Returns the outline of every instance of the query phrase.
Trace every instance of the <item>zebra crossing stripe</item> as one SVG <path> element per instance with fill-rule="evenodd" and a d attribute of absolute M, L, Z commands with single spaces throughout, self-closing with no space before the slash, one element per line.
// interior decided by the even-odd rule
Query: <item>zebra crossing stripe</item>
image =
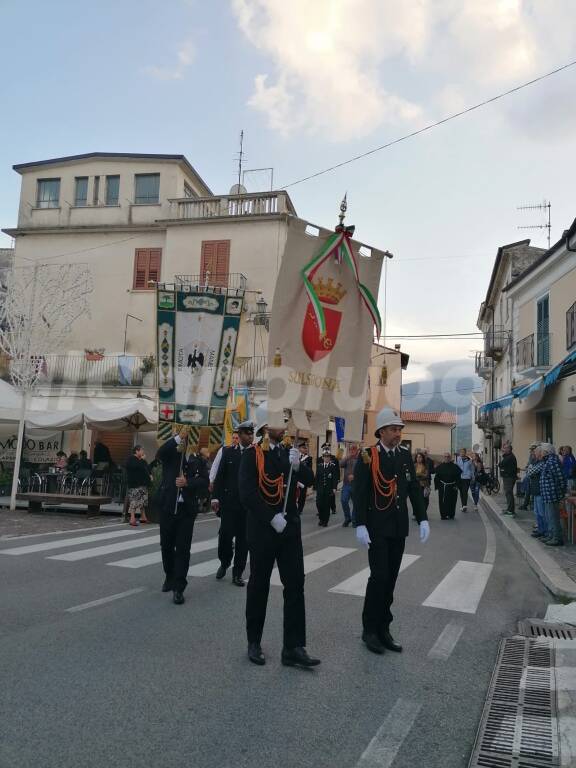
<path fill-rule="evenodd" d="M 459 561 L 454 566 L 425 601 L 422 606 L 438 608 L 465 613 L 475 614 L 493 568 L 493 564 Z"/>
<path fill-rule="evenodd" d="M 41 542 L 36 544 L 26 545 L 4 550 L 0 550 L 0 554 L 4 554 L 16 556 L 53 550 L 64 548 L 117 538 L 136 536 L 140 533 L 147 532 L 144 530 L 139 531 L 127 530 L 120 530 L 112 532 L 88 535 L 80 537 Z"/>
<path fill-rule="evenodd" d="M 135 569 L 151 565 L 160 563 L 162 559 L 160 550 L 146 554 L 108 563 L 107 565 L 124 568 Z M 191 547 L 191 554 L 207 551 L 217 548 L 218 538 L 213 538 L 208 540 L 193 543 Z"/>
<path fill-rule="evenodd" d="M 127 541 L 68 553 L 50 556 L 46 559 L 73 562 L 98 557 L 126 550 L 150 546 L 154 544 L 158 544 L 160 540 L 158 535 L 147 537 L 140 537 L 135 541 Z"/>
<path fill-rule="evenodd" d="M 368 580 L 370 573 L 370 568 L 366 568 L 328 590 L 332 593 L 345 594 L 364 597 Z M 400 574 L 413 563 L 421 557 L 416 555 L 405 554 L 402 559 L 400 570 Z"/>
<path fill-rule="evenodd" d="M 220 564 L 220 562 L 217 558 L 212 560 L 206 561 L 189 567 L 188 576 L 197 577 L 206 577 L 211 575 L 214 576 Z"/>
<path fill-rule="evenodd" d="M 356 548 L 350 548 L 330 546 L 319 550 L 304 557 L 304 573 L 307 574 L 319 569 L 345 556 L 357 551 Z M 270 582 L 272 585 L 281 586 L 281 582 L 278 569 L 274 568 Z"/>

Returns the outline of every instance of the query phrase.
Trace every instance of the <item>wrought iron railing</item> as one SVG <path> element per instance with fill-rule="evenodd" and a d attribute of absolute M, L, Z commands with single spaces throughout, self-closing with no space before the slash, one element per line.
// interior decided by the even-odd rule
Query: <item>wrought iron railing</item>
<path fill-rule="evenodd" d="M 87 355 L 72 354 L 68 355 L 48 355 L 35 357 L 35 364 L 37 368 L 37 385 L 44 386 L 109 387 L 155 387 L 155 374 L 153 356 L 116 355 L 100 355 L 92 353 Z M 0 366 L 0 378 L 10 381 L 10 363 L 6 360 L 6 365 Z"/>
<path fill-rule="evenodd" d="M 242 387 L 242 386 L 259 388 L 266 386 L 266 381 L 267 359 L 264 355 L 250 358 L 239 365 L 233 370 L 232 377 L 232 385 L 236 387 Z"/>
<path fill-rule="evenodd" d="M 475 371 L 478 376 L 487 380 L 491 375 L 494 367 L 494 361 L 483 352 L 477 352 L 475 356 Z"/>
<path fill-rule="evenodd" d="M 508 342 L 509 334 L 507 330 L 501 326 L 489 327 L 484 336 L 484 352 L 487 357 L 491 357 L 498 360 L 503 354 L 506 349 Z"/>
<path fill-rule="evenodd" d="M 189 287 L 195 289 L 222 288 L 226 288 L 230 291 L 245 292 L 247 284 L 247 277 L 241 273 L 224 273 L 220 275 L 207 272 L 203 274 L 187 275 L 176 275 L 174 279 L 177 287 Z"/>

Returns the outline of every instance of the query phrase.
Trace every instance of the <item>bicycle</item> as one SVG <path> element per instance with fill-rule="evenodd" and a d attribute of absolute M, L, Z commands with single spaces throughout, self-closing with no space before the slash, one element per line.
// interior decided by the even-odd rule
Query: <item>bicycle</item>
<path fill-rule="evenodd" d="M 478 478 L 482 489 L 489 495 L 498 494 L 500 490 L 500 483 L 497 477 L 491 472 L 485 474 L 484 478 Z"/>

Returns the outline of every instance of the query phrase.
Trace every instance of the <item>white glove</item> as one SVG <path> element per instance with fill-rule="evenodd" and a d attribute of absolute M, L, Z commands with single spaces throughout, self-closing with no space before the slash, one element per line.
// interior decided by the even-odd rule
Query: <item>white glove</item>
<path fill-rule="evenodd" d="M 300 451 L 296 448 L 292 447 L 289 451 L 289 459 L 290 463 L 294 470 L 298 471 L 300 464 Z"/>
<path fill-rule="evenodd" d="M 282 513 L 278 513 L 272 518 L 271 523 L 272 526 L 277 533 L 280 534 L 283 532 L 286 527 L 287 523 L 286 519 Z"/>
<path fill-rule="evenodd" d="M 300 489 L 304 489 L 305 487 L 305 485 L 303 483 L 299 482 L 298 481 L 297 486 Z"/>
<path fill-rule="evenodd" d="M 421 543 L 426 543 L 429 537 L 430 533 L 430 529 L 429 522 L 425 520 L 425 521 L 420 522 L 419 526 L 420 538 Z"/>
<path fill-rule="evenodd" d="M 220 505 L 219 500 L 215 499 L 212 499 L 211 502 L 211 507 L 214 512 L 218 512 L 220 508 Z"/>
<path fill-rule="evenodd" d="M 362 525 L 358 525 L 356 529 L 356 537 L 359 543 L 363 546 L 367 548 L 371 542 L 368 531 L 366 526 Z"/>

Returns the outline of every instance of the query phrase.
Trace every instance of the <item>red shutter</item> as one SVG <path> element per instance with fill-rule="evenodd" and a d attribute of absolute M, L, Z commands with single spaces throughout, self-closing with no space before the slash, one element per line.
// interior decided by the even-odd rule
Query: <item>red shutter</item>
<path fill-rule="evenodd" d="M 221 240 L 219 241 L 203 241 L 201 255 L 201 280 L 203 283 L 206 279 L 206 273 L 210 272 L 208 280 L 211 285 L 222 286 L 228 286 L 230 249 L 230 240 Z"/>
<path fill-rule="evenodd" d="M 150 249 L 149 256 L 148 281 L 152 281 L 155 283 L 160 282 L 162 249 Z"/>
<path fill-rule="evenodd" d="M 133 287 L 134 290 L 148 290 L 154 288 L 149 284 L 151 280 L 153 283 L 160 282 L 162 253 L 162 249 L 136 249 L 135 253 Z"/>
<path fill-rule="evenodd" d="M 92 433 L 92 452 L 94 445 L 98 440 L 108 447 L 113 461 L 119 466 L 123 467 L 131 453 L 135 440 L 135 435 L 128 432 L 118 432 L 96 431 Z"/>

